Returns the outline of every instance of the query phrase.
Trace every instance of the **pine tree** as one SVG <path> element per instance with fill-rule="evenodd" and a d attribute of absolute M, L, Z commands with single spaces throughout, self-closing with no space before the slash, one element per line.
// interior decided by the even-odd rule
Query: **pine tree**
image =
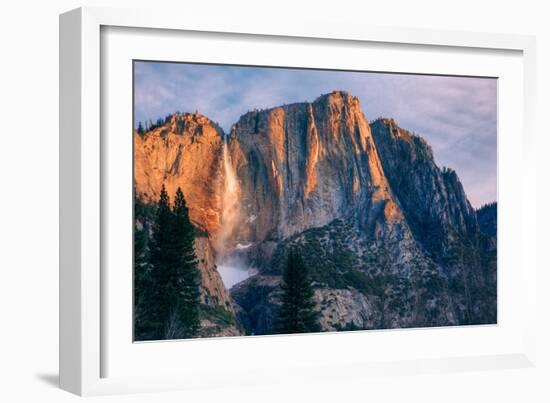
<path fill-rule="evenodd" d="M 136 340 L 147 340 L 149 336 L 154 328 L 149 320 L 150 317 L 149 310 L 152 305 L 152 285 L 151 268 L 149 264 L 147 250 L 147 219 L 143 204 L 136 197 L 134 205 L 134 289 L 134 316 L 135 330 L 134 335 Z"/>
<path fill-rule="evenodd" d="M 143 287 L 151 290 L 147 300 L 146 317 L 141 321 L 145 328 L 136 326 L 136 334 L 139 330 L 144 334 L 146 339 L 164 339 L 185 338 L 197 336 L 200 328 L 199 315 L 200 294 L 199 289 L 199 275 L 194 247 L 194 228 L 189 219 L 187 207 L 181 189 L 177 190 L 173 210 L 170 206 L 168 195 L 163 185 L 157 207 L 149 253 L 150 279 L 136 276 L 136 287 Z M 145 291 L 140 291 L 136 295 L 142 295 Z"/>
<path fill-rule="evenodd" d="M 174 238 L 177 244 L 176 246 L 180 253 L 180 261 L 179 274 L 181 287 L 181 291 L 178 305 L 178 309 L 182 325 L 182 337 L 187 338 L 197 336 L 200 328 L 199 313 L 200 294 L 199 291 L 199 272 L 197 266 L 197 260 L 194 248 L 195 231 L 194 227 L 190 221 L 188 211 L 183 193 L 179 187 L 176 193 L 173 211 L 175 218 Z"/>
<path fill-rule="evenodd" d="M 161 191 L 154 223 L 150 252 L 150 262 L 152 269 L 152 302 L 155 306 L 150 309 L 151 321 L 155 326 L 154 339 L 175 338 L 175 332 L 174 328 L 177 304 L 180 290 L 178 275 L 180 257 L 173 237 L 174 227 L 174 215 L 170 207 L 169 198 L 164 186 Z"/>
<path fill-rule="evenodd" d="M 144 133 L 144 129 L 142 124 L 140 120 L 138 123 L 137 133 L 141 135 L 145 134 Z"/>
<path fill-rule="evenodd" d="M 279 313 L 279 333 L 296 333 L 317 332 L 321 330 L 318 320 L 319 314 L 315 309 L 315 303 L 313 299 L 314 294 L 308 274 L 307 267 L 298 251 L 294 249 L 289 252 L 284 270 L 282 287 L 283 291 L 283 303 Z"/>
<path fill-rule="evenodd" d="M 196 337 L 200 329 L 199 313 L 200 297 L 200 279 L 194 247 L 195 230 L 189 219 L 188 209 L 181 188 L 177 190 L 173 208 L 170 207 L 170 199 L 163 185 L 152 225 L 152 235 L 147 249 L 147 228 L 138 228 L 136 219 L 134 237 L 135 289 L 134 297 L 135 303 L 135 340 L 153 340 Z M 140 205 L 136 201 L 136 218 Z"/>

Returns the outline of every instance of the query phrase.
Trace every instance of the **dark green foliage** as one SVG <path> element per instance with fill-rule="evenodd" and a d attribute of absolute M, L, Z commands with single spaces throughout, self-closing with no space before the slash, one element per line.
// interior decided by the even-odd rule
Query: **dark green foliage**
<path fill-rule="evenodd" d="M 174 238 L 180 259 L 178 276 L 181 289 L 178 300 L 181 319 L 183 324 L 182 337 L 192 337 L 197 335 L 200 327 L 199 316 L 199 304 L 200 300 L 199 285 L 199 272 L 197 266 L 197 260 L 194 248 L 195 230 L 189 219 L 188 209 L 186 205 L 183 193 L 178 187 L 174 204 Z"/>
<path fill-rule="evenodd" d="M 315 303 L 313 299 L 313 289 L 308 275 L 307 268 L 300 254 L 294 249 L 289 252 L 283 276 L 283 302 L 279 312 L 279 333 L 296 333 L 317 332 L 321 330 L 318 320 L 319 314 L 315 309 Z"/>
<path fill-rule="evenodd" d="M 204 230 L 199 227 L 195 227 L 194 230 L 195 234 L 195 238 L 207 238 L 209 237 L 208 232 Z"/>
<path fill-rule="evenodd" d="M 209 320 L 214 323 L 216 323 L 225 327 L 234 326 L 238 326 L 235 315 L 220 305 L 212 305 L 201 304 L 200 307 L 200 311 L 201 317 Z"/>
<path fill-rule="evenodd" d="M 238 322 L 234 314 L 223 306 L 219 305 L 214 305 L 200 304 L 200 318 L 206 321 L 204 326 L 200 330 L 201 337 L 207 337 L 218 336 L 225 330 L 231 328 L 238 328 L 244 333 L 245 331 Z"/>
<path fill-rule="evenodd" d="M 486 204 L 479 208 L 476 212 L 478 224 L 481 232 L 487 236 L 496 237 L 497 231 L 497 202 Z"/>
<path fill-rule="evenodd" d="M 172 233 L 172 212 L 170 208 L 168 196 L 163 186 L 161 191 L 156 213 L 153 223 L 149 262 L 151 266 L 151 290 L 146 317 L 148 332 L 143 336 L 147 339 L 161 339 L 166 338 L 168 320 L 170 316 L 174 314 L 173 306 L 178 294 L 177 285 L 177 267 L 178 261 L 177 252 L 174 247 Z"/>
<path fill-rule="evenodd" d="M 143 238 L 147 239 L 147 230 L 136 227 L 135 236 L 135 340 L 152 340 L 194 337 L 198 335 L 200 325 L 199 318 L 199 275 L 194 248 L 194 228 L 188 219 L 188 212 L 181 189 L 177 191 L 173 209 L 171 209 L 168 195 L 163 185 L 152 223 L 152 235 L 148 246 L 149 254 L 144 253 Z M 147 210 L 144 206 L 136 203 L 136 224 L 140 214 L 147 214 Z"/>
<path fill-rule="evenodd" d="M 281 244 L 276 250 L 272 266 L 265 271 L 270 274 L 282 274 L 286 263 L 286 256 L 289 249 L 294 248 L 308 264 L 308 273 L 315 287 L 335 289 L 342 289 L 353 288 L 366 295 L 382 296 L 387 285 L 397 282 L 397 278 L 386 270 L 390 263 L 385 248 L 379 248 L 374 252 L 366 253 L 361 257 L 349 247 L 361 242 L 356 236 L 355 229 L 338 220 L 336 220 L 326 226 L 307 230 L 298 236 L 290 239 Z M 367 250 L 369 244 L 365 241 L 360 247 Z"/>
<path fill-rule="evenodd" d="M 461 296 L 464 306 L 458 317 L 460 324 L 471 325 L 496 323 L 496 240 L 481 233 L 472 238 L 456 236 L 455 242 L 451 244 L 443 263 L 448 272 L 448 288 L 453 294 Z"/>
<path fill-rule="evenodd" d="M 334 326 L 336 331 L 350 331 L 363 330 L 362 328 L 356 325 L 352 322 L 350 322 L 344 325 L 344 326 L 336 324 Z"/>
<path fill-rule="evenodd" d="M 148 248 L 148 228 L 147 209 L 136 197 L 134 205 L 134 213 L 135 217 L 134 226 L 134 312 L 135 332 L 136 338 L 141 338 L 143 335 L 150 334 L 155 325 L 148 319 L 150 316 L 149 309 L 152 296 L 152 284 L 151 267 L 149 263 Z"/>
<path fill-rule="evenodd" d="M 138 126 L 137 130 L 138 134 L 142 135 L 147 132 L 153 130 L 162 126 L 169 122 L 169 121 L 172 116 L 173 115 L 168 115 L 164 118 L 157 118 L 157 119 L 154 124 L 151 119 L 147 120 L 146 119 L 143 125 L 141 121 L 138 122 Z"/>
<path fill-rule="evenodd" d="M 373 275 L 367 274 L 361 271 L 352 269 L 343 273 L 343 278 L 346 284 L 346 287 L 353 287 L 365 295 L 374 295 L 379 297 L 383 297 L 388 284 L 397 284 L 399 280 L 396 275 L 381 273 L 382 274 Z"/>
<path fill-rule="evenodd" d="M 288 250 L 294 248 L 308 264 L 310 277 L 315 283 L 332 288 L 345 288 L 346 284 L 341 278 L 340 273 L 345 270 L 352 267 L 357 263 L 354 255 L 344 245 L 348 240 L 344 234 L 348 230 L 340 221 L 336 221 L 326 226 L 318 228 L 312 228 L 305 231 L 297 237 L 294 237 L 280 244 L 275 253 L 272 264 L 266 271 L 271 274 L 282 274 L 287 261 Z"/>
<path fill-rule="evenodd" d="M 138 134 L 143 135 L 145 131 L 141 122 L 142 121 L 138 122 L 138 126 L 137 131 Z"/>

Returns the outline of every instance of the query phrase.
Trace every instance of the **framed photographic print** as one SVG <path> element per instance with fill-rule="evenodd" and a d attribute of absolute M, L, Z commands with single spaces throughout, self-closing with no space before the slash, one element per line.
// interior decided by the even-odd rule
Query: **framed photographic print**
<path fill-rule="evenodd" d="M 296 373 L 316 380 L 337 372 L 337 376 L 531 366 L 534 358 L 532 311 L 535 282 L 535 258 L 525 237 L 535 225 L 528 194 L 517 189 L 529 185 L 533 87 L 533 38 L 520 36 L 287 23 L 282 25 L 209 19 L 183 23 L 169 13 L 79 8 L 61 16 L 61 145 L 60 381 L 63 388 L 79 394 L 100 394 L 292 380 Z"/>

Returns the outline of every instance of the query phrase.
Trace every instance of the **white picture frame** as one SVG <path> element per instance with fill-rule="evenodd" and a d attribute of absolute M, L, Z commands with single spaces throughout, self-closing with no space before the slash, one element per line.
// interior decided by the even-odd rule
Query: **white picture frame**
<path fill-rule="evenodd" d="M 518 286 L 514 291 L 523 301 L 512 319 L 508 325 L 478 329 L 457 329 L 401 330 L 386 332 L 347 332 L 342 334 L 236 338 L 191 342 L 159 342 L 136 350 L 133 345 L 124 346 L 115 344 L 105 327 L 110 325 L 111 305 L 106 302 L 109 292 L 105 284 L 105 252 L 102 209 L 109 198 L 104 194 L 106 178 L 110 176 L 104 147 L 125 147 L 124 143 L 117 146 L 101 135 L 111 130 L 102 113 L 103 95 L 118 84 L 102 79 L 106 43 L 101 33 L 109 27 L 171 33 L 166 42 L 177 40 L 177 33 L 191 32 L 196 36 L 217 33 L 217 39 L 224 36 L 253 37 L 255 42 L 292 40 L 305 46 L 315 40 L 328 41 L 335 49 L 342 44 L 376 44 L 380 47 L 397 45 L 425 50 L 465 50 L 480 55 L 493 52 L 512 52 L 514 56 L 508 82 L 519 99 L 514 100 L 522 111 L 507 121 L 515 130 L 523 176 L 516 178 L 526 190 L 535 186 L 534 146 L 535 40 L 530 36 L 374 27 L 343 24 L 282 21 L 275 22 L 203 17 L 181 20 L 177 13 L 160 10 L 124 10 L 97 8 L 81 8 L 60 15 L 60 384 L 62 388 L 80 395 L 107 394 L 277 382 L 286 382 L 366 376 L 370 374 L 401 374 L 534 366 L 535 360 L 535 301 L 536 281 L 535 242 L 527 242 L 527 234 L 535 234 L 535 210 L 529 208 L 533 195 L 527 191 L 511 196 L 512 171 L 501 170 L 499 174 L 499 203 L 502 195 L 509 197 L 509 211 L 514 210 L 515 218 L 499 213 L 499 227 L 506 227 L 518 243 L 511 257 L 520 269 L 509 280 Z M 444 338 L 465 340 L 463 349 L 422 350 L 416 355 L 407 354 L 405 348 L 396 348 L 391 356 L 367 357 L 344 349 L 375 341 L 394 340 L 406 347 L 439 342 Z M 219 354 L 231 350 L 228 360 L 241 356 L 243 362 L 213 370 L 203 365 L 191 373 L 186 371 L 192 361 L 212 350 Z M 310 347 L 322 345 L 329 349 L 342 348 L 350 358 L 344 360 L 328 357 L 321 360 L 315 358 Z M 514 149 L 499 139 L 499 168 Z M 159 372 L 128 368 L 141 365 L 150 369 L 153 364 L 152 355 L 168 369 Z M 504 308 L 499 308 L 499 319 L 511 305 L 506 304 L 508 288 L 499 282 L 499 294 L 504 293 Z M 280 348 L 289 348 L 295 352 L 291 360 L 278 360 Z M 196 352 L 186 363 L 171 358 L 191 349 Z M 472 70 L 475 66 L 456 67 L 444 73 Z M 106 363 L 117 361 L 117 369 L 112 371 Z M 501 239 L 499 234 L 499 261 L 503 256 Z M 499 126 L 499 135 L 508 133 L 505 127 Z M 468 348 L 479 338 L 479 348 Z M 496 340 L 494 350 L 485 347 Z M 127 355 L 112 353 L 123 349 Z M 411 65 L 411 72 L 421 67 Z"/>

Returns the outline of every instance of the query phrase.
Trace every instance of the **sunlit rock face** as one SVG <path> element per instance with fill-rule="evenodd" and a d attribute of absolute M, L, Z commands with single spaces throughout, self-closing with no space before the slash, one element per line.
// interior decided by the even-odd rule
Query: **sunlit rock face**
<path fill-rule="evenodd" d="M 238 237 L 252 241 L 260 241 L 267 238 L 282 239 L 312 227 L 320 227 L 336 219 L 356 220 L 366 232 L 384 231 L 402 223 L 402 212 L 394 201 L 378 155 L 374 145 L 368 121 L 362 113 L 358 99 L 344 92 L 337 91 L 320 97 L 312 103 L 298 103 L 267 110 L 250 112 L 241 117 L 232 130 L 229 141 L 232 159 L 242 186 L 241 215 L 245 218 Z"/>
<path fill-rule="evenodd" d="M 221 220 L 223 173 L 222 168 L 223 130 L 203 115 L 186 113 L 171 116 L 168 122 L 142 135 L 134 132 L 134 181 L 136 196 L 149 203 L 158 201 L 163 184 L 172 201 L 178 186 L 183 190 L 189 210 L 190 218 L 195 225 L 211 234 L 218 232 Z"/>
<path fill-rule="evenodd" d="M 281 273 L 285 254 L 289 247 L 298 247 L 312 270 L 316 300 L 324 330 L 387 328 L 489 323 L 496 322 L 496 240 L 479 231 L 476 216 L 454 171 L 437 167 L 429 145 L 420 137 L 407 132 L 390 119 L 380 119 L 370 124 L 362 111 L 358 99 L 342 91 L 334 91 L 315 100 L 246 113 L 235 123 L 227 137 L 217 125 L 205 117 L 195 114 L 174 115 L 163 125 L 142 135 L 134 134 L 136 196 L 148 203 L 155 202 L 164 183 L 171 198 L 178 186 L 183 190 L 193 223 L 205 233 L 196 246 L 201 263 L 203 302 L 225 307 L 239 318 L 239 323 L 248 333 L 267 334 L 275 331 L 275 320 L 280 302 Z M 253 267 L 251 277 L 235 285 L 229 294 L 215 266 L 237 255 L 245 268 Z M 218 329 L 220 334 L 236 332 L 232 330 Z"/>
<path fill-rule="evenodd" d="M 198 266 L 201 277 L 201 302 L 210 305 L 220 305 L 231 311 L 233 311 L 230 295 L 223 282 L 216 265 L 216 254 L 209 239 L 205 237 L 197 237 L 195 241 L 195 249 L 198 261 Z"/>

